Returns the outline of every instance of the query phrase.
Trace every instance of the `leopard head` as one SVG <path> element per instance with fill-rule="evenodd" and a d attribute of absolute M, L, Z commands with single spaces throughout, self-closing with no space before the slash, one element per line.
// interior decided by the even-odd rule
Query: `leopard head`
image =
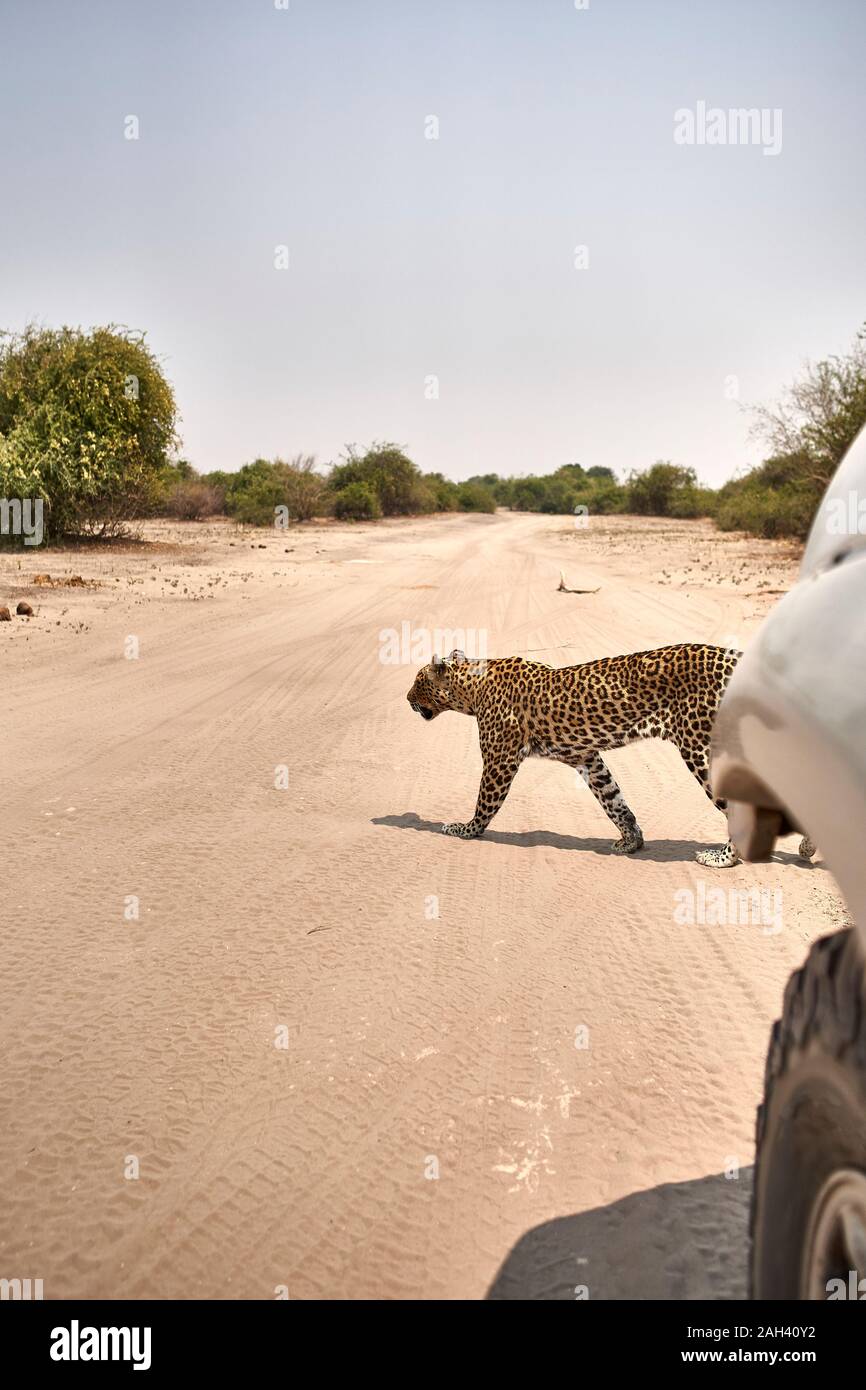
<path fill-rule="evenodd" d="M 455 649 L 446 659 L 434 655 L 431 662 L 419 671 L 407 696 L 411 708 L 426 720 L 431 720 L 447 709 L 471 714 L 467 684 L 474 677 L 473 667 L 478 663 L 470 663 L 464 652 Z"/>

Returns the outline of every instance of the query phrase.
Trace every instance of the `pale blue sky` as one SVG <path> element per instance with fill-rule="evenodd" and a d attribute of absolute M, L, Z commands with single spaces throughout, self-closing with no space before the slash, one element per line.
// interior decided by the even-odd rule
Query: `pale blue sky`
<path fill-rule="evenodd" d="M 595 0 L 582 12 L 569 0 L 292 0 L 287 13 L 268 0 L 0 0 L 0 189 L 0 325 L 122 322 L 146 330 L 177 391 L 185 453 L 202 470 L 303 450 L 330 461 L 348 440 L 397 439 L 422 467 L 460 478 L 475 472 L 544 472 L 572 460 L 624 470 L 670 456 L 716 484 L 758 456 L 742 413 L 726 395 L 726 377 L 737 376 L 742 401 L 772 399 L 806 359 L 845 349 L 865 316 L 866 4 L 861 0 Z M 782 108 L 782 153 L 768 158 L 759 146 L 679 146 L 673 140 L 675 110 L 708 106 Z M 276 245 L 289 245 L 289 271 L 273 268 Z M 574 246 L 589 246 L 589 269 L 574 269 Z M 127 115 L 140 119 L 139 141 L 123 138 Z M 426 116 L 439 117 L 440 139 L 425 140 Z M 425 399 L 425 377 L 439 376 L 439 400 Z"/>

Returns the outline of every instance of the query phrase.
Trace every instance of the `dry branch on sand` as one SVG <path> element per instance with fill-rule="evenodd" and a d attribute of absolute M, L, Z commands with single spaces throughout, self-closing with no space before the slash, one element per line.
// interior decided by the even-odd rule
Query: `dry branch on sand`
<path fill-rule="evenodd" d="M 566 585 L 564 574 L 561 570 L 560 575 L 560 581 L 557 592 L 562 592 L 578 594 L 593 594 L 599 592 L 599 586 L 593 589 L 571 588 Z"/>

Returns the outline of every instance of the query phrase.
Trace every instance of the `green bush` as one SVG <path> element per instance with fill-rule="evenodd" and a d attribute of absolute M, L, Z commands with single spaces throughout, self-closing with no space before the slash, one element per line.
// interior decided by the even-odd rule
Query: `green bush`
<path fill-rule="evenodd" d="M 433 498 L 434 505 L 433 509 L 439 512 L 452 511 L 458 509 L 458 485 L 447 479 L 440 473 L 430 473 L 422 475 L 424 483 Z"/>
<path fill-rule="evenodd" d="M 558 474 L 543 480 L 545 484 L 538 509 L 543 513 L 554 514 L 562 514 L 573 513 L 576 503 L 576 490 L 572 481 L 567 477 Z"/>
<path fill-rule="evenodd" d="M 590 469 L 587 476 L 587 484 L 575 491 L 573 510 L 585 507 L 588 515 L 603 515 L 623 512 L 625 504 L 625 490 L 615 481 L 598 474 L 594 475 Z"/>
<path fill-rule="evenodd" d="M 375 443 L 362 455 L 353 444 L 348 446 L 343 462 L 333 466 L 328 479 L 328 487 L 335 500 L 349 485 L 362 484 L 376 495 L 381 513 L 386 516 L 407 515 L 429 512 L 437 509 L 434 493 L 426 483 L 417 467 L 397 445 L 385 442 Z"/>
<path fill-rule="evenodd" d="M 658 461 L 643 472 L 633 471 L 626 482 L 626 511 L 640 515 L 668 516 L 685 513 L 673 511 L 678 506 L 687 508 L 697 486 L 695 470 L 673 464 L 667 461 Z"/>
<path fill-rule="evenodd" d="M 226 504 L 229 515 L 242 524 L 258 526 L 273 526 L 277 513 L 277 508 L 286 505 L 284 484 L 271 463 L 265 460 L 256 460 L 253 464 L 245 465 L 238 471 L 237 480 L 226 496 Z"/>
<path fill-rule="evenodd" d="M 114 326 L 95 328 L 89 333 L 77 328 L 46 329 L 31 325 L 20 334 L 0 333 L 0 496 L 43 499 L 46 536 L 69 534 L 112 535 L 123 531 L 130 520 L 151 512 L 162 494 L 162 475 L 176 441 L 176 408 L 173 392 L 142 334 Z"/>
<path fill-rule="evenodd" d="M 467 480 L 468 483 L 480 485 L 492 495 L 497 506 L 512 507 L 512 493 L 515 480 L 500 478 L 495 472 L 482 475 L 474 475 Z"/>
<path fill-rule="evenodd" d="M 724 485 L 718 493 L 718 525 L 723 529 L 743 529 L 765 536 L 788 536 L 805 539 L 825 489 L 850 444 L 866 423 L 866 327 L 862 328 L 847 353 L 807 365 L 775 405 L 754 409 L 755 433 L 771 447 L 771 455 L 749 473 Z"/>
<path fill-rule="evenodd" d="M 191 463 L 184 459 L 176 459 L 165 464 L 160 471 L 160 487 L 165 496 L 172 492 L 178 483 L 192 481 L 200 481 L 200 475 Z"/>
<path fill-rule="evenodd" d="M 370 520 L 380 518 L 382 512 L 378 497 L 372 487 L 367 482 L 355 481 L 349 483 L 336 494 L 333 504 L 334 515 L 339 519 L 360 520 Z"/>
<path fill-rule="evenodd" d="M 716 490 L 698 485 L 688 485 L 682 488 L 675 489 L 670 498 L 668 515 L 677 518 L 688 518 L 711 517 L 715 515 L 717 503 L 717 495 Z"/>
<path fill-rule="evenodd" d="M 719 503 L 716 520 L 722 531 L 741 530 L 767 538 L 790 537 L 803 540 L 807 536 L 820 498 L 813 489 L 797 483 L 789 483 L 773 488 L 751 481 L 747 486 L 731 490 Z"/>
<path fill-rule="evenodd" d="M 625 491 L 609 468 L 597 467 L 586 470 L 579 464 L 566 464 L 552 474 L 539 477 L 532 476 L 511 480 L 507 503 L 515 509 L 562 515 L 573 514 L 578 507 L 585 507 L 590 514 L 607 514 L 624 510 Z M 500 505 L 505 505 L 502 492 L 498 487 L 495 492 Z"/>
<path fill-rule="evenodd" d="M 730 481 L 719 490 L 716 513 L 717 523 L 722 530 L 743 530 L 769 538 L 786 536 L 805 540 L 824 491 L 823 469 L 816 470 L 813 460 L 802 450 L 772 456 L 742 477 Z"/>
<path fill-rule="evenodd" d="M 272 461 L 259 458 L 241 467 L 236 473 L 214 472 L 204 476 L 202 481 L 221 490 L 224 494 L 226 513 L 240 523 L 259 526 L 272 525 L 283 517 L 291 522 L 308 520 L 326 511 L 328 502 L 324 479 L 316 470 L 314 456 L 298 455 L 288 462 L 279 458 Z"/>
<path fill-rule="evenodd" d="M 479 483 L 468 481 L 457 485 L 457 499 L 459 510 L 466 512 L 494 513 L 496 509 L 496 501 L 491 491 Z"/>
<path fill-rule="evenodd" d="M 513 480 L 511 492 L 511 505 L 515 510 L 524 511 L 540 511 L 545 492 L 545 479 L 538 477 L 525 477 Z"/>

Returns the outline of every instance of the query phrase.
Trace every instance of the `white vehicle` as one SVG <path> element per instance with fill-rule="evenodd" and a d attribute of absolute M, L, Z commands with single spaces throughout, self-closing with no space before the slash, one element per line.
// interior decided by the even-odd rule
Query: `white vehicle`
<path fill-rule="evenodd" d="M 741 660 L 723 699 L 714 729 L 711 777 L 715 795 L 729 799 L 729 832 L 744 859 L 767 858 L 779 835 L 801 829 L 820 848 L 843 893 L 855 925 L 814 943 L 805 965 L 788 980 L 782 1017 L 773 1027 L 766 1067 L 764 1099 L 757 1116 L 757 1146 L 752 1215 L 752 1296 L 761 1299 L 819 1299 L 866 1296 L 866 811 L 866 428 L 854 441 L 830 484 L 812 526 L 797 586 L 774 608 Z"/>

